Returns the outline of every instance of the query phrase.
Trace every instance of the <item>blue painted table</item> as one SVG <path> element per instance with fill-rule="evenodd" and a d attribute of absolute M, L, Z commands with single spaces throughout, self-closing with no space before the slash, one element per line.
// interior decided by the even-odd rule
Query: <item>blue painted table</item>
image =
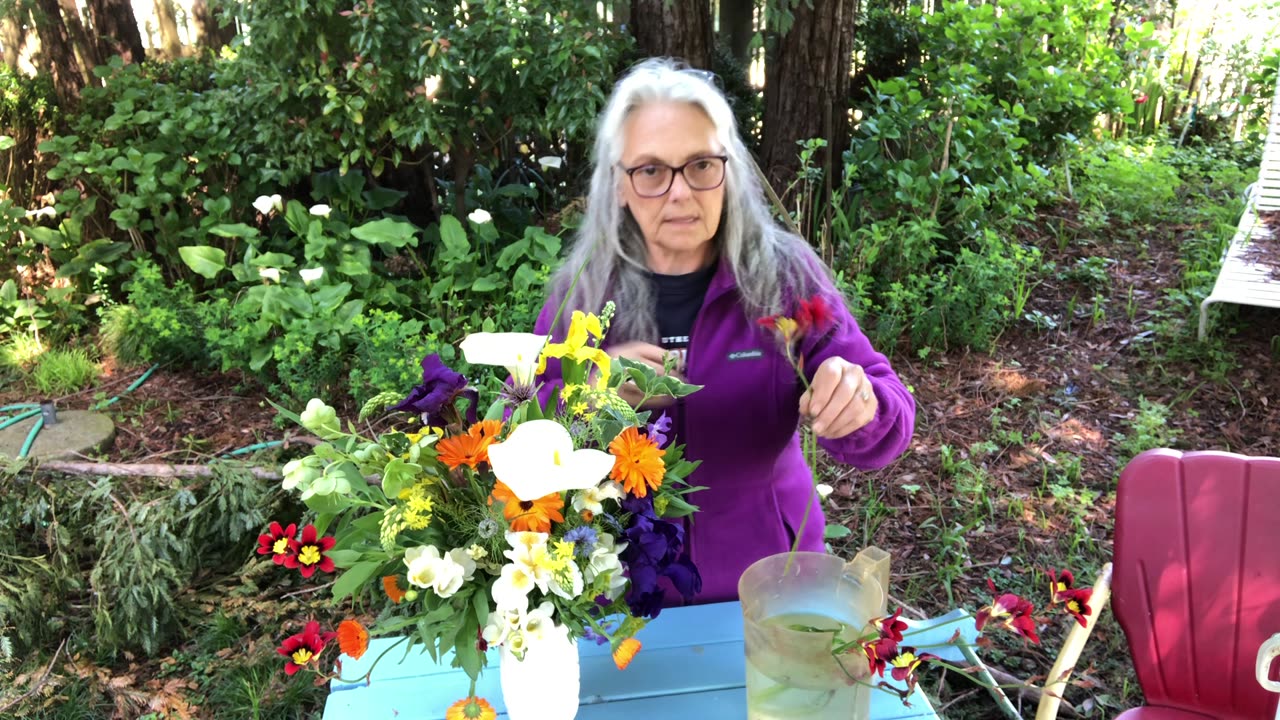
<path fill-rule="evenodd" d="M 616 669 L 607 645 L 581 644 L 581 706 L 577 720 L 632 720 L 636 718 L 699 718 L 703 720 L 741 720 L 746 717 L 745 670 L 742 617 L 738 602 L 666 609 L 638 635 L 644 646 L 626 671 Z M 437 664 L 420 646 L 407 655 L 401 646 L 391 650 L 375 669 L 368 684 L 332 682 L 323 720 L 443 720 L 447 707 L 466 695 L 470 681 L 460 669 L 449 667 L 450 655 Z M 872 692 L 871 717 L 876 720 L 938 717 L 925 694 L 917 687 L 908 707 L 888 692 Z M 910 643 L 923 646 L 945 643 L 959 627 L 971 642 L 973 622 L 955 622 L 962 610 L 916 625 Z M 507 718 L 500 690 L 497 651 L 491 650 L 477 685 L 477 694 L 490 702 L 502 718 Z M 343 656 L 343 676 L 360 678 L 395 639 L 376 639 L 359 662 Z M 952 648 L 930 649 L 946 658 Z"/>

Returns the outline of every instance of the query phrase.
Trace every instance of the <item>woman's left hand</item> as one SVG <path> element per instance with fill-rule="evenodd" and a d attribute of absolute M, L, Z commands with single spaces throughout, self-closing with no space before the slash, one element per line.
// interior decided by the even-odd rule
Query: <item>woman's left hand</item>
<path fill-rule="evenodd" d="M 810 387 L 800 398 L 799 411 L 802 418 L 812 418 L 812 429 L 818 437 L 832 439 L 845 437 L 874 420 L 878 405 L 871 381 L 862 367 L 839 357 L 830 357 L 821 364 L 814 375 Z"/>

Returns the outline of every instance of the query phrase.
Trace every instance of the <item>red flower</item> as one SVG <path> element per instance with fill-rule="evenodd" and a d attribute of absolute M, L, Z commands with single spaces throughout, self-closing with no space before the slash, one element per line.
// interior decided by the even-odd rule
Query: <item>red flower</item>
<path fill-rule="evenodd" d="M 997 619 L 1001 626 L 1038 644 L 1039 640 L 1032 615 L 1034 607 L 1030 602 L 1012 593 L 1006 593 L 998 596 L 992 604 L 981 609 L 976 616 L 976 629 L 981 631 L 989 620 Z M 988 578 L 988 586 L 994 596 L 996 593 L 994 583 Z"/>
<path fill-rule="evenodd" d="M 886 639 L 890 639 L 897 643 L 903 641 L 903 631 L 910 627 L 904 622 L 899 619 L 902 609 L 898 608 L 894 614 L 879 621 L 881 638 Z"/>
<path fill-rule="evenodd" d="M 825 299 L 817 294 L 808 300 L 800 299 L 800 307 L 795 319 L 802 332 L 813 330 L 823 332 L 833 323 L 833 315 Z"/>
<path fill-rule="evenodd" d="M 328 643 L 337 635 L 332 632 L 321 633 L 318 621 L 309 621 L 302 632 L 287 638 L 276 651 L 289 659 L 285 667 L 286 674 L 291 676 L 295 674 L 301 669 L 315 661 Z"/>
<path fill-rule="evenodd" d="M 483 635 L 483 629 L 481 626 L 477 626 L 477 637 L 476 646 L 478 651 L 482 653 L 486 652 L 488 648 L 488 644 Z"/>
<path fill-rule="evenodd" d="M 887 662 L 898 654 L 897 642 L 883 637 L 876 640 L 866 642 L 861 646 L 868 662 L 870 674 L 878 674 L 883 677 Z"/>
<path fill-rule="evenodd" d="M 299 568 L 303 577 L 310 578 L 317 569 L 330 573 L 335 570 L 334 562 L 325 553 L 335 545 L 336 541 L 332 536 L 317 538 L 317 532 L 314 525 L 308 524 L 303 528 L 300 540 L 289 540 L 291 554 L 282 562 L 286 568 Z"/>
<path fill-rule="evenodd" d="M 1049 572 L 1051 596 L 1050 604 L 1055 604 L 1064 600 L 1067 591 L 1071 590 L 1074 585 L 1074 577 L 1071 571 L 1065 569 L 1059 574 L 1054 570 L 1050 568 Z"/>
<path fill-rule="evenodd" d="M 906 694 L 909 695 L 913 691 L 918 679 L 915 672 L 923 662 L 938 659 L 937 656 L 927 653 L 917 653 L 914 647 L 903 647 L 888 663 L 893 667 L 891 674 L 893 679 L 906 682 Z"/>
<path fill-rule="evenodd" d="M 1089 605 L 1092 593 L 1092 588 L 1066 590 L 1063 594 L 1064 607 L 1077 621 L 1083 627 L 1087 627 L 1088 623 L 1087 618 L 1092 611 Z"/>
<path fill-rule="evenodd" d="M 1141 93 L 1135 100 L 1135 104 L 1143 104 L 1148 101 L 1148 97 L 1146 93 Z"/>
<path fill-rule="evenodd" d="M 269 527 L 269 533 L 260 535 L 258 539 L 259 546 L 257 552 L 264 555 L 271 554 L 274 564 L 285 564 L 290 554 L 291 543 L 296 536 L 296 524 L 290 524 L 287 528 L 283 528 L 279 523 L 273 521 Z"/>

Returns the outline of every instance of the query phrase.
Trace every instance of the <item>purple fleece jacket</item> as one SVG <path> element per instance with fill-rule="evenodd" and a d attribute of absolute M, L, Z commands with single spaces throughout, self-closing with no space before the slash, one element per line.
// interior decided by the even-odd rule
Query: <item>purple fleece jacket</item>
<path fill-rule="evenodd" d="M 738 578 L 751 563 L 768 555 L 788 551 L 809 503 L 814 503 L 799 549 L 823 552 L 824 517 L 813 490 L 813 479 L 803 456 L 798 431 L 800 397 L 804 389 L 774 336 L 745 313 L 730 266 L 722 261 L 710 284 L 694 324 L 686 360 L 686 381 L 705 387 L 665 411 L 673 418 L 673 442 L 686 444 L 686 457 L 703 462 L 688 480 L 707 489 L 687 496 L 700 509 L 688 527 L 687 548 L 702 577 L 702 590 L 693 602 L 704 603 L 736 600 Z M 833 299 L 834 326 L 825 334 L 800 341 L 808 378 L 828 357 L 839 356 L 862 366 L 873 384 L 879 407 L 872 422 L 842 439 L 819 439 L 820 446 L 835 460 L 864 470 L 884 467 L 906 449 L 914 429 L 915 402 L 884 356 L 872 348 L 833 286 L 824 293 Z M 534 332 L 547 334 L 561 298 L 552 297 L 542 309 Z M 559 361 L 550 361 L 543 379 L 550 387 L 559 383 Z M 679 596 L 669 590 L 666 604 L 680 604 Z"/>

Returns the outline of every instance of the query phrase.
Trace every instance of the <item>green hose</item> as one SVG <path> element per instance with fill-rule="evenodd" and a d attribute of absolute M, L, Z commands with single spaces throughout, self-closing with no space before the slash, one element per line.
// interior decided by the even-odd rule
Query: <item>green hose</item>
<path fill-rule="evenodd" d="M 284 441 L 270 441 L 255 444 L 234 450 L 224 454 L 223 457 L 230 457 L 235 456 L 282 445 Z"/>
<path fill-rule="evenodd" d="M 15 410 L 24 410 L 34 408 L 39 408 L 39 404 L 35 403 L 21 403 L 17 404 L 9 405 L 0 408 L 0 412 Z"/>
<path fill-rule="evenodd" d="M 96 405 L 90 409 L 97 410 L 105 408 L 117 402 L 122 396 L 127 394 L 135 389 L 148 379 L 151 374 L 159 367 L 159 363 L 152 366 L 141 376 L 122 392 L 118 395 Z"/>
<path fill-rule="evenodd" d="M 25 441 L 17 457 L 20 459 L 27 457 L 38 434 L 44 423 L 44 418 L 41 417 L 36 420 Z M 39 410 L 35 412 L 39 415 Z"/>
<path fill-rule="evenodd" d="M 41 411 L 38 406 L 33 406 L 36 408 L 0 422 L 0 429 L 6 428 L 32 416 L 41 414 Z"/>

